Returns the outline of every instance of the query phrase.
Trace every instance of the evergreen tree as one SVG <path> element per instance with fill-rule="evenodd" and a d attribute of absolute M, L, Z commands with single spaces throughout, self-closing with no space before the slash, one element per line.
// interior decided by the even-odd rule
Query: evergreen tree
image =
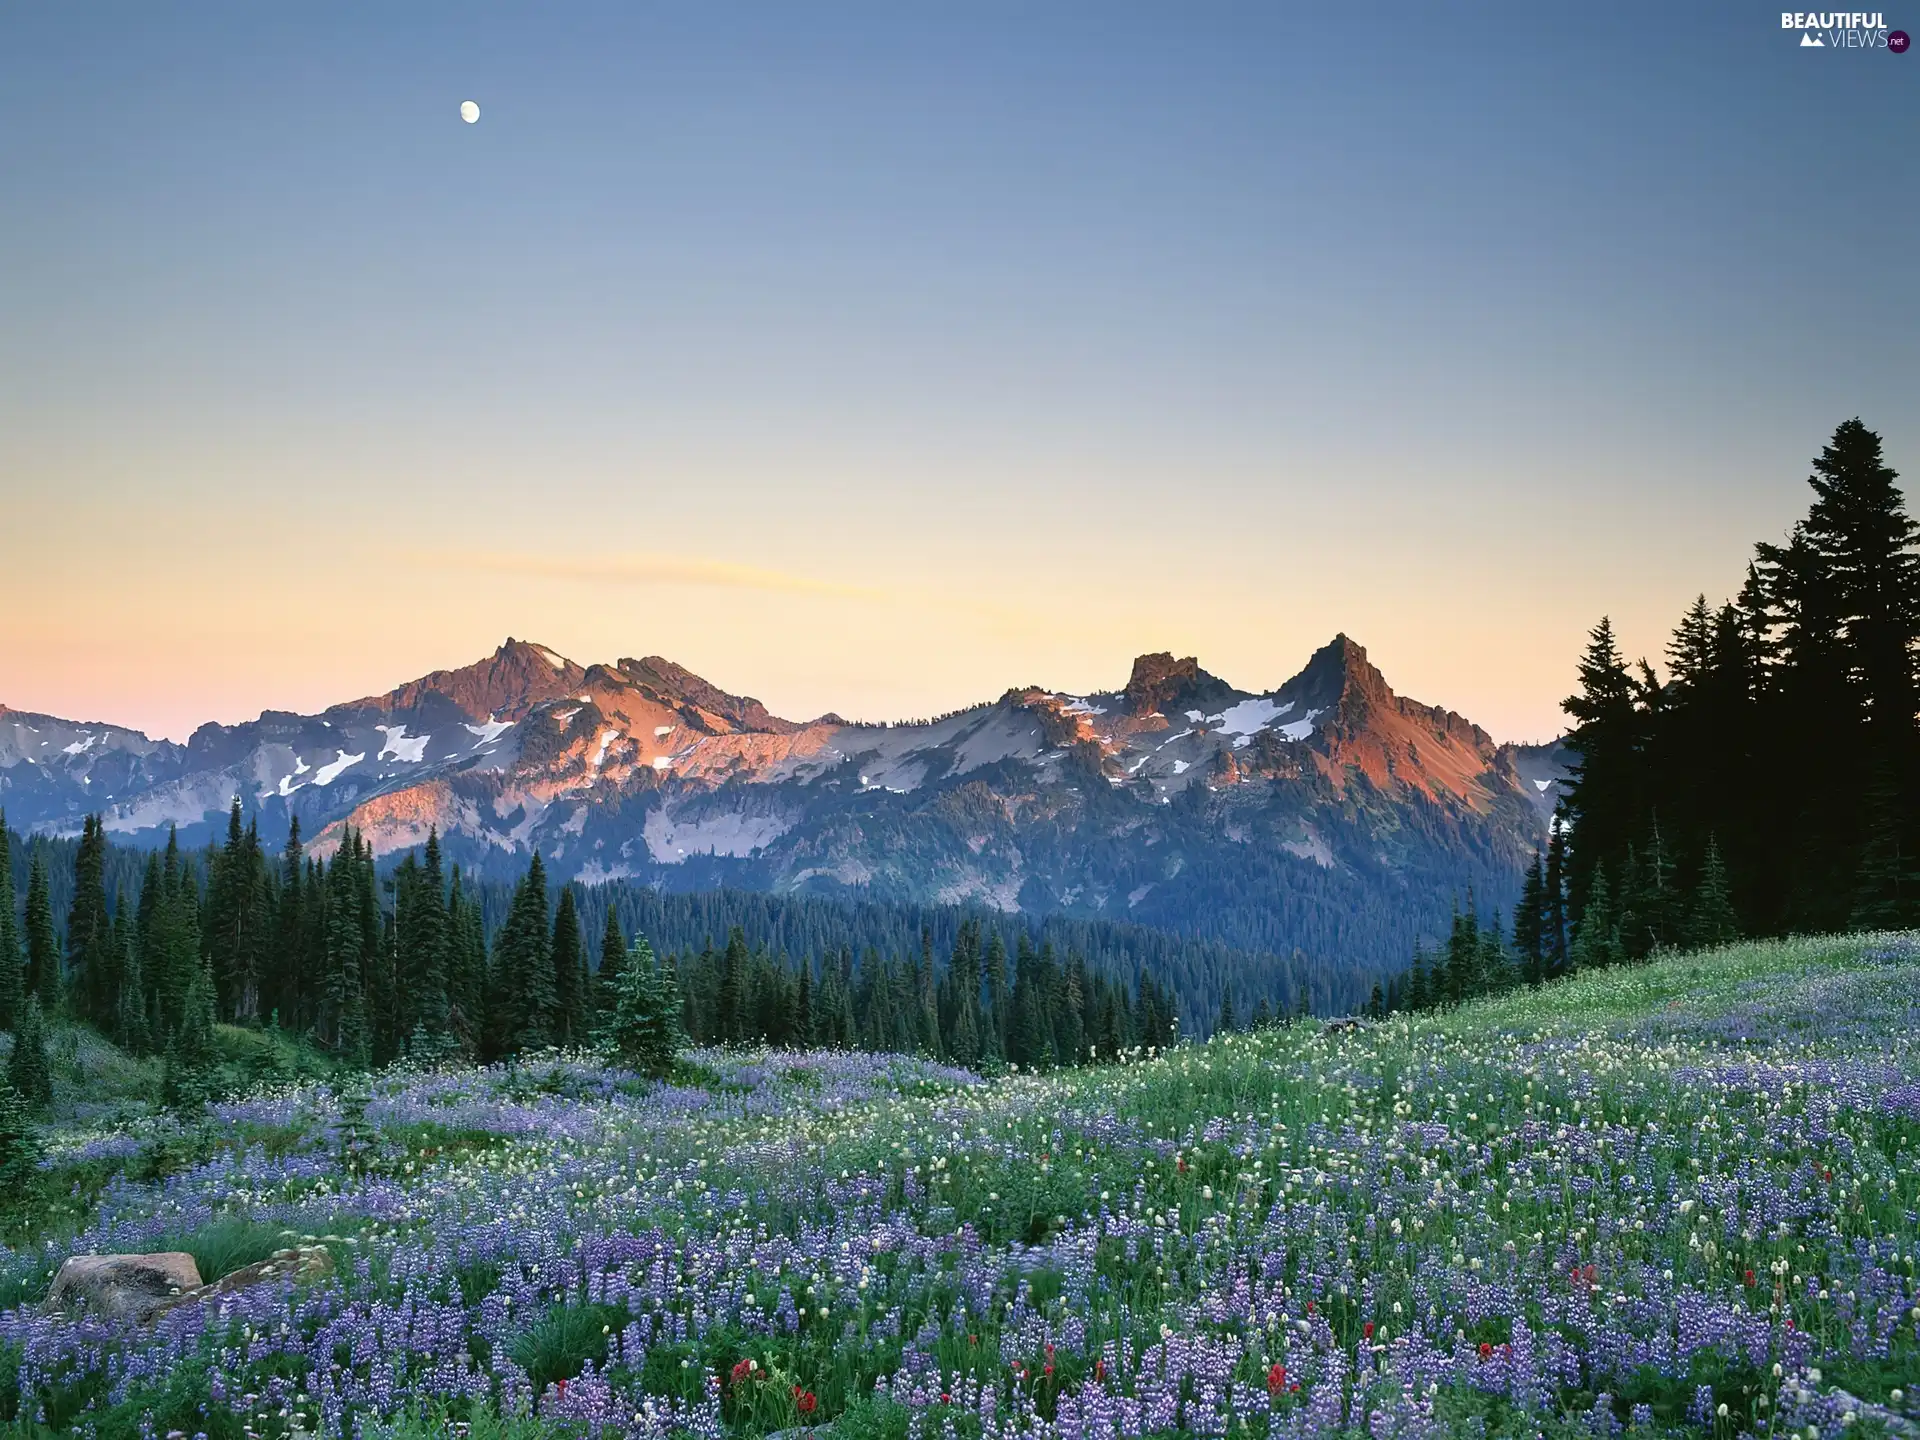
<path fill-rule="evenodd" d="M 30 1117 L 27 1104 L 11 1085 L 0 1082 L 0 1215 L 11 1217 L 17 1213 L 32 1192 L 38 1177 L 44 1145 Z"/>
<path fill-rule="evenodd" d="M 997 928 L 987 943 L 984 963 L 986 992 L 986 1009 L 981 1048 L 982 1059 L 991 1064 L 1003 1063 L 1007 1052 L 1009 1000 L 1006 945 Z"/>
<path fill-rule="evenodd" d="M 1559 974 L 1566 970 L 1569 922 L 1565 884 L 1566 866 L 1566 831 L 1563 808 L 1557 806 L 1551 821 L 1542 882 L 1542 958 L 1545 974 Z"/>
<path fill-rule="evenodd" d="M 360 881 L 360 836 L 349 827 L 327 866 L 325 885 L 325 923 L 320 1002 L 322 1042 L 349 1065 L 364 1066 L 373 1059 L 363 962 L 365 952 L 364 897 Z"/>
<path fill-rule="evenodd" d="M 256 827 L 244 824 L 241 799 L 236 794 L 230 807 L 225 845 L 211 859 L 202 939 L 215 984 L 219 1014 L 246 1025 L 259 1020 L 261 978 L 265 965 L 269 922 L 265 862 Z"/>
<path fill-rule="evenodd" d="M 811 1047 L 815 1042 L 815 1031 L 812 1000 L 812 964 L 810 960 L 802 960 L 799 969 L 793 1024 L 795 1043 L 803 1047 Z"/>
<path fill-rule="evenodd" d="M 149 1018 L 148 992 L 142 974 L 139 949 L 133 927 L 121 927 L 116 941 L 121 953 L 121 982 L 116 1000 L 116 1009 L 110 1032 L 118 1045 L 132 1054 L 143 1055 L 152 1049 Z"/>
<path fill-rule="evenodd" d="M 187 993 L 201 965 L 199 894 L 194 877 L 180 855 L 176 833 L 172 829 L 158 868 L 150 867 L 141 905 L 145 938 L 140 969 L 150 992 L 150 1032 L 156 1042 L 162 1042 L 179 1028 L 187 1003 Z M 153 904 L 147 905 L 147 891 L 153 891 Z"/>
<path fill-rule="evenodd" d="M 593 994 L 597 1028 L 604 1030 L 614 1011 L 620 973 L 624 963 L 626 945 L 614 906 L 609 904 L 606 911 L 598 968 L 594 977 Z"/>
<path fill-rule="evenodd" d="M 1216 1030 L 1222 1034 L 1231 1034 L 1236 1028 L 1236 1020 L 1232 1000 L 1232 992 L 1230 987 L 1224 991 Z"/>
<path fill-rule="evenodd" d="M 579 923 L 575 905 L 573 888 L 570 884 L 562 887 L 553 925 L 550 946 L 555 1002 L 554 1043 L 561 1045 L 585 1044 L 588 1038 L 586 976 Z"/>
<path fill-rule="evenodd" d="M 6 825 L 4 810 L 0 808 L 0 1029 L 12 1030 L 26 990 L 26 974 L 17 919 L 11 849 L 11 837 Z"/>
<path fill-rule="evenodd" d="M 489 979 L 484 925 L 478 904 L 466 894 L 459 865 L 452 870 L 448 909 L 448 1028 L 468 1054 L 478 1054 L 487 1031 L 486 999 Z"/>
<path fill-rule="evenodd" d="M 618 1059 L 635 1071 L 660 1079 L 671 1073 L 677 1053 L 686 1041 L 680 1026 L 680 998 L 670 970 L 659 966 L 645 936 L 638 936 L 620 970 L 609 1036 Z"/>
<path fill-rule="evenodd" d="M 165 1053 L 162 1086 L 162 1102 L 174 1109 L 195 1110 L 213 1095 L 218 1058 L 214 1035 L 215 1013 L 215 988 L 207 968 L 199 967 L 189 985 L 179 1027 L 171 1039 Z"/>
<path fill-rule="evenodd" d="M 23 1003 L 14 1034 L 13 1046 L 7 1068 L 7 1084 L 31 1110 L 42 1110 L 51 1103 L 53 1095 L 51 1069 L 46 1051 L 45 1027 L 38 995 L 29 995 Z"/>
<path fill-rule="evenodd" d="M 42 1009 L 51 1010 L 58 1005 L 62 988 L 61 964 L 53 917 L 44 845 L 36 844 L 31 847 L 25 918 L 27 946 L 26 989 L 39 998 Z"/>
<path fill-rule="evenodd" d="M 104 829 L 97 815 L 84 817 L 81 841 L 75 855 L 74 891 L 69 910 L 67 928 L 67 970 L 73 981 L 75 1008 L 85 1018 L 103 1027 L 110 1025 L 118 979 L 116 960 L 110 944 L 111 919 L 107 905 L 104 885 L 106 846 Z"/>
<path fill-rule="evenodd" d="M 1536 852 L 1525 874 L 1521 898 L 1514 912 L 1514 947 L 1520 959 L 1521 977 L 1528 985 L 1538 985 L 1544 978 L 1546 971 L 1545 937 L 1546 915 L 1546 895 L 1544 861 L 1540 853 Z"/>
<path fill-rule="evenodd" d="M 1686 942 L 1695 948 L 1729 943 L 1739 938 L 1739 927 L 1732 900 L 1727 872 L 1716 841 L 1710 834 L 1688 919 Z"/>
<path fill-rule="evenodd" d="M 282 852 L 274 924 L 273 952 L 276 963 L 266 969 L 264 1001 L 269 1017 L 291 1030 L 303 1030 L 313 1019 L 307 1000 L 310 981 L 310 924 L 299 816 L 290 817 L 288 838 Z"/>
<path fill-rule="evenodd" d="M 722 961 L 722 969 L 717 1001 L 716 1030 L 718 1039 L 723 1043 L 738 1043 L 748 1039 L 750 1024 L 747 968 L 749 956 L 743 930 L 737 926 L 730 929 Z"/>
<path fill-rule="evenodd" d="M 1604 968 L 1618 962 L 1621 957 L 1618 932 L 1610 893 L 1603 866 L 1595 870 L 1590 886 L 1588 901 L 1577 924 L 1569 958 L 1570 969 L 1587 970 Z"/>
<path fill-rule="evenodd" d="M 394 874 L 395 969 L 398 979 L 397 1028 L 408 1035 L 418 1032 L 436 1054 L 445 1052 L 441 1040 L 452 1036 L 449 984 L 451 929 L 437 828 L 431 828 L 419 863 L 409 854 Z"/>
<path fill-rule="evenodd" d="M 537 850 L 517 888 L 507 920 L 496 939 L 487 1016 L 492 1033 L 491 1052 L 497 1058 L 547 1046 L 555 1042 L 558 1011 L 551 948 L 546 873 Z"/>
<path fill-rule="evenodd" d="M 1415 1012 L 1422 1011 L 1432 1007 L 1434 1000 L 1430 987 L 1429 971 L 1426 952 L 1420 941 L 1416 940 L 1408 975 L 1405 1002 L 1408 1009 Z"/>

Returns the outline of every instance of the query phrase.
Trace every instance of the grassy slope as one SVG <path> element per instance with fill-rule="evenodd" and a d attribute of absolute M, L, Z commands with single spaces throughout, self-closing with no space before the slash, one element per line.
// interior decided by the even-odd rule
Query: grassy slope
<path fill-rule="evenodd" d="M 1920 951 L 1907 936 L 1755 944 L 1584 977 L 1438 1014 L 1330 1034 L 1313 1027 L 1229 1038 L 1112 1070 L 1014 1078 L 967 1092 L 906 1093 L 826 1112 L 803 1105 L 647 1130 L 638 1163 L 628 1147 L 522 1136 L 503 1148 L 408 1145 L 404 1173 L 421 1175 L 419 1212 L 397 1217 L 376 1244 L 426 1244 L 461 1203 L 478 1213 L 552 1193 L 544 1174 L 564 1164 L 579 1195 L 565 1223 L 705 1236 L 730 1229 L 786 1236 L 837 1222 L 831 1185 L 842 1172 L 882 1183 L 886 1209 L 933 1235 L 969 1223 L 1004 1267 L 1006 1293 L 1052 1325 L 1084 1320 L 1088 1338 L 1077 1356 L 1061 1350 L 1062 1381 L 1082 1377 L 1103 1337 L 1151 1346 L 1161 1324 L 1231 1340 L 1252 1383 L 1275 1358 L 1311 1366 L 1288 1327 L 1317 1313 L 1349 1351 L 1402 1338 L 1423 1316 L 1458 1316 L 1464 1353 L 1516 1339 L 1506 1313 L 1470 1320 L 1490 1291 L 1505 1289 L 1542 1333 L 1569 1321 L 1572 1301 L 1599 1327 L 1638 1304 L 1671 1306 L 1677 1291 L 1732 1308 L 1775 1307 L 1821 1346 L 1844 1353 L 1851 1296 L 1870 1264 L 1911 1290 L 1920 1182 L 1920 1124 L 1848 1097 L 1855 1077 L 1888 1067 L 1915 1076 Z M 900 1355 L 899 1339 L 853 1351 L 838 1342 L 837 1319 L 770 1346 L 746 1331 L 716 1333 L 712 1355 L 750 1353 L 816 1391 L 849 1438 L 904 1434 L 901 1413 L 864 1397 Z M 1705 1358 L 1685 1378 L 1629 1377 L 1613 1388 L 1616 1405 L 1648 1404 L 1661 1428 L 1680 1427 L 1699 1383 L 1731 1407 L 1727 1433 L 1794 1402 L 1765 1367 Z M 1515 1434 L 1577 1433 L 1592 1394 L 1560 1392 L 1543 1418 L 1463 1386 L 1436 1398 L 1435 1423 Z M 1247 1255 L 1272 1254 L 1277 1236 L 1287 1260 L 1273 1300 L 1291 1320 L 1264 1334 L 1208 1318 L 1206 1298 L 1244 1277 Z M 1881 1404 L 1920 1370 L 1910 1324 L 1887 1361 L 1829 1364 L 1823 1382 Z M 1101 1209 L 1157 1237 L 1151 1257 L 1102 1241 L 1085 1284 L 1073 1278 L 1075 1221 Z M 1022 1342 L 991 1314 L 964 1319 L 952 1360 L 997 1374 Z M 834 1292 L 832 1308 L 932 1304 L 942 1281 L 875 1269 L 873 1291 Z M 749 1435 L 795 1418 L 754 1412 L 729 1417 Z M 122 1075 L 106 1058 L 89 1074 Z"/>

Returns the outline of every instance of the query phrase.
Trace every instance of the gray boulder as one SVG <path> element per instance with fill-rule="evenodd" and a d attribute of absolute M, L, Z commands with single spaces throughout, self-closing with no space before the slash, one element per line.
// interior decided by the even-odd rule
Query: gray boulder
<path fill-rule="evenodd" d="M 68 1258 L 57 1273 L 47 1300 L 47 1308 L 60 1311 L 85 1310 L 101 1316 L 145 1322 L 203 1284 L 194 1257 L 181 1251 L 134 1255 L 82 1255 Z"/>

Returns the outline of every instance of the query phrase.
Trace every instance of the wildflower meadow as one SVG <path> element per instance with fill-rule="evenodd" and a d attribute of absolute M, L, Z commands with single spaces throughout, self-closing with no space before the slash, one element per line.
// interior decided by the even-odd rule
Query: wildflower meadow
<path fill-rule="evenodd" d="M 53 1135 L 44 1164 L 67 1207 L 0 1257 L 0 1417 L 12 1433 L 247 1440 L 302 1436 L 836 1436 L 843 1440 L 1111 1440 L 1149 1436 L 1920 1435 L 1920 943 L 1893 935 L 1745 945 L 1607 970 L 1445 1011 L 1338 1028 L 1307 1021 L 1085 1069 L 984 1078 L 913 1058 L 834 1052 L 696 1051 L 665 1084 L 564 1053 L 501 1067 L 387 1071 L 354 1095 L 313 1080 L 177 1117 L 82 1116 Z M 47 1310 L 51 1275 L 70 1254 L 186 1249 L 209 1279 L 297 1242 L 327 1247 L 331 1274 L 269 1281 L 139 1326 Z"/>

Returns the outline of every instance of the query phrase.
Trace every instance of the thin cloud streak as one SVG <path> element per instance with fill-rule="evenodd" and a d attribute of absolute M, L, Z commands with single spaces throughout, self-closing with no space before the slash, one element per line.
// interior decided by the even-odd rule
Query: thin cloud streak
<path fill-rule="evenodd" d="M 539 579 L 646 586 L 659 585 L 690 585 L 732 590 L 806 595 L 875 601 L 892 598 L 884 590 L 704 558 L 652 554 L 564 557 L 495 552 L 435 552 L 410 556 L 417 563 L 439 568 Z"/>

